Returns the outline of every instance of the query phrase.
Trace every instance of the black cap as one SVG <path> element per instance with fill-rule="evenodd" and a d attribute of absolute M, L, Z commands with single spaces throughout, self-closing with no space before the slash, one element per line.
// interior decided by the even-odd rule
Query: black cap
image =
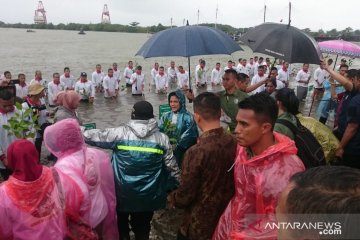
<path fill-rule="evenodd" d="M 85 72 L 81 72 L 80 76 L 82 77 L 86 77 L 87 75 L 87 73 Z"/>
<path fill-rule="evenodd" d="M 135 103 L 133 107 L 132 115 L 132 119 L 141 120 L 148 120 L 152 118 L 154 118 L 153 111 L 153 107 L 150 102 L 144 101 L 140 101 L 136 103 Z"/>

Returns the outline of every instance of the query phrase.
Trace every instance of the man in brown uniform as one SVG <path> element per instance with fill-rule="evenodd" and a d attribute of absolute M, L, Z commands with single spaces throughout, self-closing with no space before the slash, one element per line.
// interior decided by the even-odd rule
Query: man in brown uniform
<path fill-rule="evenodd" d="M 217 224 L 218 220 L 234 193 L 233 165 L 236 152 L 236 140 L 230 135 L 226 133 L 220 125 L 221 105 L 219 97 L 212 93 L 205 92 L 197 96 L 194 101 L 194 118 L 198 126 L 203 133 L 199 138 L 197 144 L 188 149 L 185 155 L 182 166 L 181 184 L 178 189 L 169 195 L 168 199 L 173 206 L 184 209 L 183 221 L 178 233 L 178 239 L 186 239 L 193 240 L 210 239 Z"/>

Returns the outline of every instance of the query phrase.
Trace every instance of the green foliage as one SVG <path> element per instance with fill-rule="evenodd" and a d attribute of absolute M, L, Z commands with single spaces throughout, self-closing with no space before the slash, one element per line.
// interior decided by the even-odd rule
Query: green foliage
<path fill-rule="evenodd" d="M 17 112 L 15 112 L 14 116 L 8 120 L 8 124 L 7 125 L 3 125 L 3 128 L 7 130 L 9 134 L 15 135 L 18 139 L 22 138 L 24 139 L 29 138 L 34 138 L 37 130 L 41 129 L 40 128 L 37 123 L 37 117 L 33 115 L 32 109 L 30 108 L 26 110 L 23 109 L 21 104 L 20 103 L 16 103 Z"/>
<path fill-rule="evenodd" d="M 36 29 L 45 29 L 64 30 L 68 30 L 79 31 L 82 27 L 84 31 L 93 31 L 116 32 L 143 33 L 155 33 L 171 27 L 169 26 L 164 26 L 161 24 L 144 27 L 139 26 L 139 22 L 133 21 L 127 25 L 117 24 L 103 24 L 101 23 L 95 24 L 89 23 L 91 24 L 70 23 L 66 24 L 61 23 L 56 25 L 52 23 L 44 24 L 29 24 L 17 23 L 11 24 L 0 21 L 0 27 L 5 28 L 13 28 Z M 317 31 L 312 31 L 309 27 L 302 30 L 316 38 L 320 36 L 325 37 L 342 38 L 349 41 L 359 41 L 360 37 L 360 30 L 355 30 L 350 27 L 348 27 L 342 30 L 332 29 L 328 31 L 321 29 Z M 242 34 L 248 31 L 250 28 L 236 28 L 232 26 L 224 24 L 216 24 L 216 28 L 232 36 Z M 215 27 L 215 23 L 203 23 L 198 25 L 202 26 Z"/>
<path fill-rule="evenodd" d="M 169 138 L 170 142 L 172 145 L 176 145 L 179 137 L 179 130 L 177 128 L 176 124 L 173 124 L 169 119 L 165 119 L 164 122 L 164 132 Z"/>

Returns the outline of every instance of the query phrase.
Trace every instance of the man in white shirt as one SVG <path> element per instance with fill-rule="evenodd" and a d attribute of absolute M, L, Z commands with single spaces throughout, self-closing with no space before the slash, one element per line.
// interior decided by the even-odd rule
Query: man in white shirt
<path fill-rule="evenodd" d="M 239 73 L 243 73 L 247 75 L 249 75 L 249 72 L 247 71 L 246 64 L 246 59 L 244 59 L 240 58 L 239 61 L 239 63 L 237 67 L 237 72 Z"/>
<path fill-rule="evenodd" d="M 151 71 L 151 85 L 155 85 L 155 78 L 156 76 L 159 72 L 159 63 L 155 62 L 154 66 Z"/>
<path fill-rule="evenodd" d="M 211 76 L 211 83 L 213 86 L 218 85 L 222 84 L 221 83 L 222 78 L 221 73 L 221 66 L 219 62 L 217 62 L 215 67 L 212 71 Z"/>
<path fill-rule="evenodd" d="M 284 61 L 282 59 L 278 59 L 278 61 L 275 67 L 279 70 L 278 71 L 281 69 Z"/>
<path fill-rule="evenodd" d="M 177 76 L 178 70 L 175 65 L 175 62 L 173 61 L 171 61 L 170 66 L 167 70 L 168 78 L 169 76 L 169 81 L 172 83 L 176 83 L 177 81 Z"/>
<path fill-rule="evenodd" d="M 16 90 L 16 95 L 17 97 L 22 99 L 26 99 L 28 94 L 28 85 L 26 83 L 26 78 L 25 74 L 21 73 L 18 76 L 19 82 L 20 80 L 19 84 L 15 84 Z"/>
<path fill-rule="evenodd" d="M 60 77 L 59 73 L 54 73 L 53 76 L 53 81 L 49 82 L 48 87 L 48 102 L 50 107 L 56 107 L 54 100 L 54 99 L 56 96 L 60 91 L 64 91 L 66 86 L 65 85 L 64 83 L 60 81 Z"/>
<path fill-rule="evenodd" d="M 75 86 L 75 83 L 76 81 L 73 75 L 70 74 L 70 69 L 69 67 L 65 67 L 64 70 L 64 74 L 60 76 L 60 81 L 64 83 L 66 88 L 66 90 L 74 90 Z"/>
<path fill-rule="evenodd" d="M 117 79 L 114 77 L 112 68 L 110 68 L 109 67 L 107 76 L 104 77 L 102 87 L 103 85 L 104 91 L 104 96 L 105 98 L 109 98 L 116 99 L 119 89 L 119 85 Z"/>
<path fill-rule="evenodd" d="M 145 77 L 143 73 L 142 75 L 142 68 L 141 66 L 137 66 L 135 73 L 133 73 L 130 79 L 129 83 L 132 84 L 132 95 L 135 96 L 142 96 L 143 94 L 145 82 Z"/>
<path fill-rule="evenodd" d="M 297 82 L 297 96 L 300 101 L 304 100 L 306 98 L 308 90 L 308 84 L 311 78 L 311 74 L 309 70 L 309 64 L 305 63 L 304 62 L 303 67 L 297 74 L 295 79 Z"/>
<path fill-rule="evenodd" d="M 206 85 L 206 70 L 205 66 L 206 64 L 205 60 L 202 60 L 200 64 L 200 68 L 195 73 L 196 86 L 199 87 L 205 87 Z"/>
<path fill-rule="evenodd" d="M 189 76 L 188 72 L 184 70 L 183 66 L 179 66 L 179 68 L 178 66 L 179 72 L 177 76 L 178 76 L 178 85 L 179 89 L 183 90 L 187 90 L 189 87 Z"/>
<path fill-rule="evenodd" d="M 14 103 L 15 102 L 14 97 L 15 97 L 13 91 L 9 90 L 5 88 L 0 91 L 0 174 L 3 180 L 7 180 L 10 175 L 11 175 L 11 171 L 4 166 L 8 164 L 7 157 L 7 150 L 9 145 L 17 139 L 14 134 L 10 134 L 2 125 L 9 125 L 9 120 L 14 117 L 16 113 L 19 113 L 17 109 L 15 108 Z"/>
<path fill-rule="evenodd" d="M 289 63 L 285 61 L 284 60 L 282 67 L 278 72 L 278 80 L 282 81 L 285 85 L 287 88 L 289 83 L 290 77 L 290 71 L 288 70 L 289 66 Z"/>
<path fill-rule="evenodd" d="M 103 84 L 103 79 L 105 75 L 102 71 L 100 63 L 96 65 L 96 69 L 92 74 L 92 80 L 91 80 L 93 85 L 94 85 L 96 92 L 101 92 L 103 91 L 102 82 Z"/>
<path fill-rule="evenodd" d="M 92 83 L 87 80 L 87 73 L 85 72 L 81 72 L 80 79 L 80 81 L 76 82 L 75 86 L 75 90 L 81 97 L 81 101 L 88 101 L 89 103 L 93 103 L 95 96 L 95 88 Z"/>
<path fill-rule="evenodd" d="M 279 80 L 278 79 L 278 71 L 276 67 L 272 67 L 270 70 L 269 77 L 272 79 L 276 79 L 276 90 L 277 90 L 281 89 L 285 87 L 285 84 Z"/>
<path fill-rule="evenodd" d="M 168 77 L 164 72 L 164 68 L 165 67 L 161 66 L 159 68 L 159 73 L 156 75 L 155 80 L 156 89 L 156 93 L 166 93 L 166 92 L 168 88 Z"/>
<path fill-rule="evenodd" d="M 258 61 L 255 62 L 254 66 L 254 74 L 257 75 L 255 73 L 258 73 L 258 67 L 262 65 L 263 61 L 263 57 L 260 57 Z"/>
<path fill-rule="evenodd" d="M 124 76 L 126 83 L 126 87 L 132 87 L 132 84 L 129 83 L 131 76 L 134 72 L 133 69 L 133 63 L 134 62 L 130 61 L 129 60 L 128 65 L 124 70 L 123 76 Z"/>
<path fill-rule="evenodd" d="M 251 78 L 249 79 L 252 79 L 254 75 L 254 67 L 255 69 L 254 63 L 254 59 L 252 58 L 250 58 L 249 63 L 246 64 L 246 68 L 248 73 L 250 73 L 247 75 Z"/>
<path fill-rule="evenodd" d="M 47 84 L 48 85 L 46 80 L 42 78 L 42 72 L 40 70 L 36 70 L 35 73 L 35 75 L 34 80 L 33 78 L 30 82 L 30 86 L 31 85 L 35 83 L 38 83 L 44 87 L 47 88 Z"/>
<path fill-rule="evenodd" d="M 233 64 L 232 60 L 230 60 L 227 62 L 227 66 L 225 67 L 224 68 L 224 72 L 229 69 L 233 69 Z M 234 70 L 236 70 L 235 68 Z"/>
<path fill-rule="evenodd" d="M 5 71 L 2 75 L 0 79 L 0 86 L 8 86 L 10 83 L 11 78 L 12 80 L 12 76 L 10 71 Z"/>
<path fill-rule="evenodd" d="M 252 78 L 251 85 L 254 85 L 260 82 L 264 82 L 267 78 L 268 76 L 267 77 L 264 73 L 264 66 L 259 66 L 258 69 L 258 73 Z M 260 86 L 251 92 L 253 94 L 257 93 L 262 92 L 265 90 L 265 86 L 263 85 Z"/>
<path fill-rule="evenodd" d="M 328 73 L 324 68 L 325 63 L 323 62 L 321 62 L 319 67 L 315 70 L 314 75 L 314 82 L 315 80 L 314 87 L 314 93 L 313 97 L 316 98 L 314 97 L 321 98 L 324 92 L 324 88 L 323 84 L 325 80 L 329 78 L 329 74 Z"/>
<path fill-rule="evenodd" d="M 118 64 L 114 62 L 112 66 L 114 78 L 118 81 L 118 85 L 120 83 L 121 77 L 121 73 L 119 69 L 118 68 Z"/>
<path fill-rule="evenodd" d="M 346 65 L 347 61 L 347 60 L 343 58 L 343 60 L 342 58 L 340 64 L 335 67 L 335 69 L 338 73 L 340 68 L 341 66 L 342 65 Z"/>

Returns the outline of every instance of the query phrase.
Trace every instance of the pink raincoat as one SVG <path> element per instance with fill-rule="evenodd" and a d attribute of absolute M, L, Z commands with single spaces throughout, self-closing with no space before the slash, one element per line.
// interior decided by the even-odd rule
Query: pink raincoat
<path fill-rule="evenodd" d="M 235 187 L 235 194 L 219 220 L 217 227 L 213 235 L 213 240 L 244 239 L 277 239 L 277 230 L 268 229 L 265 227 L 267 222 L 275 220 L 275 211 L 277 204 L 279 195 L 288 183 L 291 176 L 298 172 L 306 170 L 301 160 L 296 156 L 297 150 L 294 142 L 285 136 L 274 132 L 276 143 L 264 151 L 262 154 L 249 159 L 244 147 L 238 146 L 237 155 L 234 169 Z"/>
<path fill-rule="evenodd" d="M 62 173 L 58 172 L 59 177 L 62 187 L 62 191 L 65 196 L 65 203 L 61 202 L 60 193 L 50 168 L 44 166 L 40 177 L 34 181 L 28 182 L 21 181 L 11 176 L 8 181 L 4 182 L 0 187 L 0 240 L 15 239 L 39 239 L 60 240 L 64 239 L 66 233 L 65 216 L 65 207 L 71 211 L 81 214 L 79 206 L 83 203 L 84 197 L 80 189 L 73 180 Z"/>
<path fill-rule="evenodd" d="M 84 218 L 88 220 L 91 226 L 96 229 L 100 237 L 107 240 L 118 239 L 118 232 L 116 218 L 116 203 L 114 179 L 113 173 L 109 156 L 105 152 L 95 149 L 86 147 L 79 125 L 75 119 L 65 119 L 47 128 L 45 132 L 44 139 L 45 144 L 51 153 L 55 155 L 58 159 L 54 167 L 58 170 L 72 178 L 78 185 L 83 193 L 88 194 L 91 202 L 91 206 L 88 210 Z"/>

